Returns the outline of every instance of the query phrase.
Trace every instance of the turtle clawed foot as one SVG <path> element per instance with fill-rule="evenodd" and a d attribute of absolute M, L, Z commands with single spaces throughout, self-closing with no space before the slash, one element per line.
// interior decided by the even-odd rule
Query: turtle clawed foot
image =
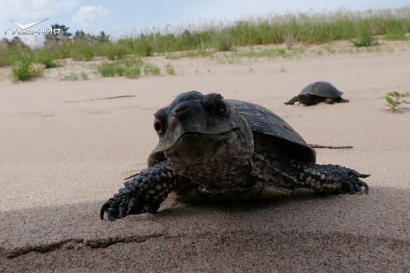
<path fill-rule="evenodd" d="M 117 219 L 126 217 L 127 215 L 144 213 L 149 211 L 143 206 L 143 202 L 141 200 L 134 197 L 129 199 L 118 199 L 114 197 L 110 199 L 101 206 L 100 213 L 100 217 L 103 221 L 105 213 L 107 213 L 107 217 L 110 221 L 114 221 Z"/>
<path fill-rule="evenodd" d="M 116 218 L 112 216 L 114 215 L 113 210 L 111 207 L 112 203 L 113 203 L 113 199 L 109 199 L 108 201 L 103 204 L 100 210 L 100 217 L 102 221 L 104 218 L 105 213 L 107 213 L 107 216 L 109 220 L 114 221 L 116 220 Z"/>
<path fill-rule="evenodd" d="M 339 194 L 343 194 L 347 193 L 351 194 L 355 194 L 357 193 L 362 194 L 364 188 L 364 193 L 368 193 L 369 189 L 368 184 L 358 178 L 365 178 L 371 176 L 367 174 L 361 174 L 353 170 L 349 170 L 348 173 L 348 177 L 342 184 L 341 188 L 334 193 Z"/>

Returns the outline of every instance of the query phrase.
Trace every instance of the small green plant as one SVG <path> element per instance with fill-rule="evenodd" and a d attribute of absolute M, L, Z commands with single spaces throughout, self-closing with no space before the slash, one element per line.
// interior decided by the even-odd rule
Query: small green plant
<path fill-rule="evenodd" d="M 131 78 L 133 78 L 138 77 L 141 73 L 141 66 L 143 65 L 143 61 L 140 59 L 122 59 L 124 60 L 119 60 L 111 62 L 103 62 L 99 65 L 97 66 L 97 70 L 99 74 L 103 77 L 107 77 L 124 76 Z"/>
<path fill-rule="evenodd" d="M 80 80 L 80 76 L 82 80 L 88 80 L 88 74 L 85 72 L 78 73 L 74 72 L 69 73 L 71 74 L 65 75 L 59 75 L 59 79 L 63 81 L 75 81 Z"/>
<path fill-rule="evenodd" d="M 31 57 L 22 57 L 21 60 L 17 61 L 14 65 L 12 69 L 12 76 L 14 81 L 20 80 L 22 81 L 26 81 L 32 78 L 33 77 L 39 77 L 43 76 L 44 72 L 44 69 L 41 64 L 34 64 L 30 58 Z"/>
<path fill-rule="evenodd" d="M 387 30 L 387 31 L 384 37 L 385 40 L 407 40 L 406 33 L 403 29 L 399 28 L 397 29 Z"/>
<path fill-rule="evenodd" d="M 115 67 L 114 67 L 113 63 L 104 62 L 99 65 L 98 64 L 97 70 L 101 75 L 103 77 L 115 77 L 116 75 Z"/>
<path fill-rule="evenodd" d="M 135 79 L 139 77 L 141 73 L 141 68 L 139 67 L 127 67 L 124 72 L 125 77 Z"/>
<path fill-rule="evenodd" d="M 31 62 L 29 59 L 25 58 L 20 61 L 15 63 L 12 70 L 12 75 L 14 80 L 18 80 L 25 81 L 30 79 L 31 77 L 30 68 L 31 70 Z"/>
<path fill-rule="evenodd" d="M 407 30 L 407 27 L 405 23 L 401 22 L 398 20 L 390 22 L 390 23 L 387 27 L 386 32 L 384 38 L 386 40 L 407 40 L 406 34 Z"/>
<path fill-rule="evenodd" d="M 144 67 L 144 74 L 147 75 L 160 75 L 161 73 L 161 72 L 160 68 L 150 64 L 149 64 Z"/>
<path fill-rule="evenodd" d="M 89 78 L 88 79 L 88 74 L 86 72 L 82 72 L 81 74 L 81 78 L 84 80 L 88 80 Z"/>
<path fill-rule="evenodd" d="M 165 68 L 167 73 L 167 74 L 171 75 L 175 75 L 175 71 L 174 67 L 170 64 L 167 64 Z"/>
<path fill-rule="evenodd" d="M 68 75 L 60 76 L 60 80 L 65 81 L 75 81 L 79 80 L 78 74 L 74 72 L 72 72 Z"/>
<path fill-rule="evenodd" d="M 126 55 L 126 48 L 122 45 L 115 45 L 114 43 L 110 42 L 109 42 L 102 47 L 102 55 L 104 55 L 106 56 L 108 60 L 112 60 L 123 59 Z"/>
<path fill-rule="evenodd" d="M 83 43 L 78 46 L 76 50 L 72 52 L 71 56 L 73 60 L 78 61 L 89 61 L 93 58 L 94 54 L 94 48 L 89 44 Z"/>
<path fill-rule="evenodd" d="M 60 65 L 59 64 L 54 58 L 49 54 L 45 53 L 38 56 L 37 61 L 45 66 L 45 68 L 54 68 Z"/>
<path fill-rule="evenodd" d="M 357 37 L 355 41 L 351 41 L 355 47 L 367 47 L 378 44 L 377 40 L 372 37 L 372 31 L 369 25 L 364 21 L 360 24 L 357 34 Z"/>
<path fill-rule="evenodd" d="M 385 104 L 388 106 L 391 113 L 394 113 L 397 109 L 402 103 L 410 104 L 408 101 L 404 100 L 405 97 L 410 97 L 410 92 L 404 93 L 394 92 L 390 92 L 385 95 L 386 96 L 379 97 L 379 99 L 383 99 L 384 98 L 387 102 L 389 104 Z"/>
<path fill-rule="evenodd" d="M 232 51 L 234 43 L 233 40 L 233 38 L 229 33 L 225 32 L 221 32 L 220 34 L 216 35 L 215 40 L 215 46 L 218 51 Z"/>

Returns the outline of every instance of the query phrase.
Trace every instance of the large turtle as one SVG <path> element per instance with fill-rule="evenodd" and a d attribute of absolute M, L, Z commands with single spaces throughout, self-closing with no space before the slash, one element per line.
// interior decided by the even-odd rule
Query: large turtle
<path fill-rule="evenodd" d="M 288 105 L 292 105 L 297 101 L 302 104 L 307 105 L 313 105 L 322 102 L 329 104 L 347 102 L 349 101 L 340 97 L 344 93 L 340 91 L 330 83 L 325 81 L 319 81 L 310 84 L 304 88 L 302 90 L 299 94 L 291 99 L 287 102 L 284 103 Z"/>
<path fill-rule="evenodd" d="M 320 165 L 315 163 L 315 151 L 282 119 L 264 107 L 251 103 L 223 98 L 220 94 L 210 94 L 204 95 L 196 91 L 190 91 L 177 96 L 170 105 L 157 111 L 155 115 L 154 128 L 159 137 L 159 143 L 148 158 L 148 167 L 124 183 L 125 187 L 103 204 L 99 213 L 102 220 L 106 212 L 109 220 L 113 220 L 132 214 L 155 212 L 166 198 L 170 191 L 175 191 L 178 197 L 185 200 L 202 199 L 237 199 L 266 198 L 287 195 L 295 188 L 304 187 L 320 192 L 335 193 L 351 193 L 362 192 L 362 186 L 367 193 L 368 185 L 359 179 L 370 175 L 361 174 L 354 170 L 336 165 Z"/>

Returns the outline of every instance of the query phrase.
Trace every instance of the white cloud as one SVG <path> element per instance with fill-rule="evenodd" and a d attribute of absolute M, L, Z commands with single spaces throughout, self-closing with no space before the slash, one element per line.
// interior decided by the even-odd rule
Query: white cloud
<path fill-rule="evenodd" d="M 100 6 L 97 7 L 93 6 L 82 6 L 78 12 L 74 15 L 72 19 L 74 23 L 81 25 L 86 25 L 98 17 L 104 17 L 107 13 L 107 11 Z"/>

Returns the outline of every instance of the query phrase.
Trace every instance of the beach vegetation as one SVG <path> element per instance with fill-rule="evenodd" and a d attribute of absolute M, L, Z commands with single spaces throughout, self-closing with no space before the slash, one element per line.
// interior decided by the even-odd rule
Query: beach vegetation
<path fill-rule="evenodd" d="M 77 81 L 81 79 L 82 80 L 88 80 L 89 78 L 88 74 L 85 72 L 78 73 L 73 71 L 73 72 L 69 73 L 71 74 L 65 75 L 59 74 L 59 79 L 63 81 Z"/>
<path fill-rule="evenodd" d="M 356 40 L 351 40 L 352 44 L 356 47 L 367 47 L 375 45 L 379 44 L 378 43 L 378 42 L 372 35 L 372 30 L 369 24 L 368 24 L 365 21 L 361 22 L 356 35 Z"/>
<path fill-rule="evenodd" d="M 154 27 L 150 29 L 140 30 L 118 37 L 112 37 L 103 31 L 96 35 L 87 34 L 82 30 L 76 30 L 73 35 L 68 26 L 57 24 L 52 25 L 52 28 L 60 28 L 62 34 L 58 36 L 47 35 L 43 47 L 30 48 L 17 36 L 10 40 L 4 38 L 0 42 L 0 66 L 21 64 L 24 56 L 29 56 L 33 62 L 44 64 L 45 68 L 52 68 L 59 65 L 58 60 L 69 58 L 80 61 L 89 61 L 97 57 L 111 61 L 159 55 L 164 55 L 169 59 L 187 57 L 191 58 L 209 56 L 213 57 L 215 52 L 236 51 L 239 47 L 265 45 L 286 45 L 286 49 L 279 49 L 268 51 L 246 53 L 248 57 L 265 57 L 270 58 L 294 56 L 298 54 L 292 48 L 303 48 L 309 45 L 325 44 L 334 41 L 343 40 L 350 41 L 355 48 L 375 46 L 382 40 L 406 40 L 410 30 L 410 7 L 399 9 L 382 9 L 362 11 L 342 11 L 323 13 L 302 13 L 243 18 L 239 21 L 213 21 L 200 24 L 192 24 L 176 26 L 167 26 L 163 28 Z M 99 69 L 110 74 L 123 75 L 128 68 L 117 64 L 112 67 L 106 63 Z M 158 74 L 158 69 L 140 67 L 141 71 L 145 70 L 152 75 Z M 328 49 L 322 48 L 317 54 L 324 54 Z M 137 73 L 139 69 L 135 69 L 126 73 Z"/>
<path fill-rule="evenodd" d="M 387 103 L 386 106 L 388 106 L 391 113 L 393 113 L 397 110 L 400 105 L 404 103 L 406 104 L 410 104 L 410 101 L 407 101 L 403 98 L 410 97 L 410 92 L 403 93 L 395 92 L 397 91 L 393 92 L 390 92 L 383 96 L 379 97 L 379 99 L 385 99 Z"/>
<path fill-rule="evenodd" d="M 114 61 L 105 61 L 97 66 L 97 72 L 103 77 L 108 77 L 125 76 L 131 78 L 138 77 L 141 73 L 141 68 L 144 62 L 138 58 L 136 59 L 126 59 Z"/>
<path fill-rule="evenodd" d="M 12 69 L 12 77 L 14 81 L 25 81 L 29 80 L 34 77 L 39 77 L 43 76 L 44 70 L 43 66 L 40 64 L 34 63 L 31 57 L 29 56 L 22 56 L 19 61 L 15 62 Z"/>
<path fill-rule="evenodd" d="M 151 64 L 148 64 L 144 66 L 144 75 L 160 75 L 161 73 L 161 72 L 160 68 L 156 66 Z"/>
<path fill-rule="evenodd" d="M 124 74 L 125 77 L 130 78 L 134 78 L 134 79 L 139 77 L 141 74 L 141 67 L 135 66 L 134 67 L 130 67 L 125 69 Z"/>
<path fill-rule="evenodd" d="M 175 71 L 174 67 L 170 64 L 167 64 L 165 68 L 166 73 L 170 75 L 175 75 Z"/>

